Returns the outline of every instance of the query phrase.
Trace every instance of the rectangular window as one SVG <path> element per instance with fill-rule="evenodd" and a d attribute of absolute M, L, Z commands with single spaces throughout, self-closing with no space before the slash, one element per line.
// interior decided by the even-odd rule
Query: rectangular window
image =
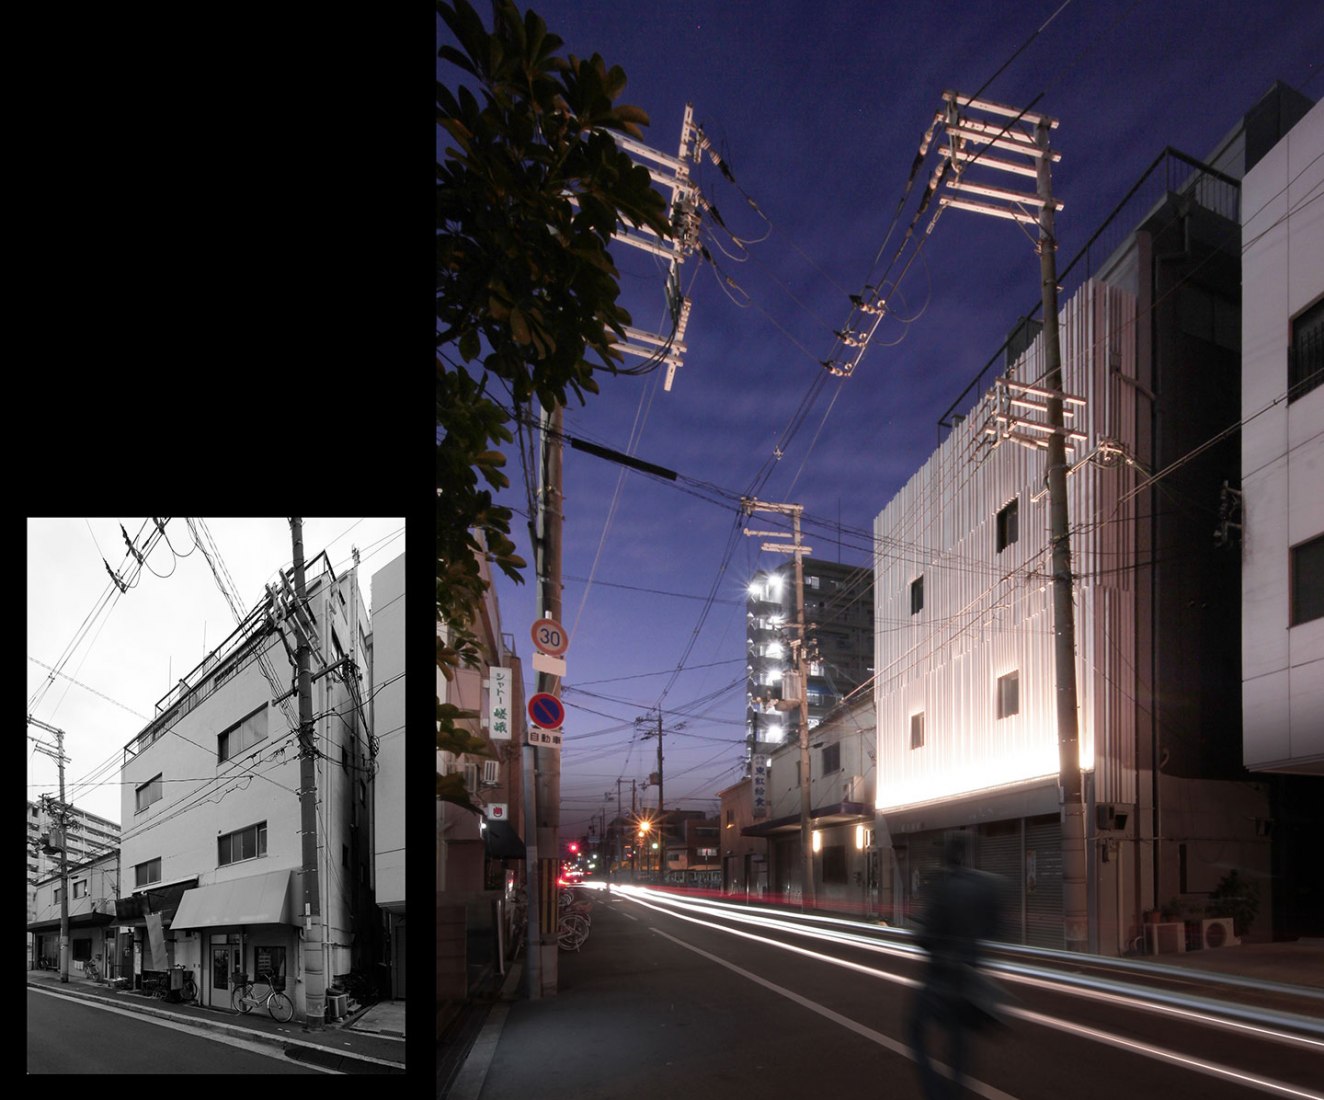
<path fill-rule="evenodd" d="M 1290 552 L 1291 622 L 1293 626 L 1324 617 L 1324 533 L 1292 548 Z"/>
<path fill-rule="evenodd" d="M 1292 337 L 1289 349 L 1289 402 L 1297 399 L 1324 383 L 1324 299 L 1321 299 L 1291 321 Z"/>
<path fill-rule="evenodd" d="M 923 746 L 925 735 L 925 715 L 923 711 L 911 715 L 910 724 L 910 746 L 912 750 Z"/>
<path fill-rule="evenodd" d="M 135 887 L 139 888 L 161 880 L 162 872 L 161 859 L 157 858 L 135 865 Z"/>
<path fill-rule="evenodd" d="M 997 551 L 999 552 L 1018 540 L 1018 501 L 1014 499 L 997 513 Z"/>
<path fill-rule="evenodd" d="M 923 591 L 923 583 L 924 579 L 922 575 L 911 582 L 910 590 L 910 611 L 912 615 L 917 614 L 923 607 L 924 592 Z"/>
<path fill-rule="evenodd" d="M 236 862 L 265 856 L 267 852 L 267 826 L 265 822 L 224 835 L 218 839 L 218 865 L 223 866 Z"/>
<path fill-rule="evenodd" d="M 87 962 L 92 960 L 92 940 L 89 938 L 79 938 L 71 941 L 72 961 L 77 962 Z"/>
<path fill-rule="evenodd" d="M 76 881 L 73 885 L 73 896 L 75 899 L 87 896 L 88 892 L 88 880 Z"/>
<path fill-rule="evenodd" d="M 56 887 L 53 891 L 53 896 L 54 904 L 58 905 L 61 901 L 63 896 L 63 892 L 62 888 Z"/>
<path fill-rule="evenodd" d="M 828 774 L 840 770 L 840 743 L 825 746 L 822 751 L 822 774 Z"/>
<path fill-rule="evenodd" d="M 267 708 L 265 704 L 219 734 L 218 739 L 218 763 L 234 759 L 237 755 L 267 737 Z"/>
<path fill-rule="evenodd" d="M 162 797 L 162 775 L 158 774 L 146 783 L 136 788 L 136 812 L 140 812 Z"/>
<path fill-rule="evenodd" d="M 1017 714 L 1019 710 L 1018 690 L 1019 686 L 1019 671 L 1014 671 L 998 678 L 997 683 L 997 715 L 999 719 Z"/>

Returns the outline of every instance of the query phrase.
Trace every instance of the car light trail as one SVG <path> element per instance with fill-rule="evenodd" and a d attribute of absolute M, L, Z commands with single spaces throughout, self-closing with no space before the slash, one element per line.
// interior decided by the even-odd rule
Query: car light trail
<path fill-rule="evenodd" d="M 1324 1094 L 1307 1090 L 1084 1025 L 1075 1024 L 1014 1006 L 1006 1007 L 1007 1015 L 1035 1024 L 1068 1033 L 1278 1095 L 1311 1100 L 1324 1100 Z M 920 985 L 916 980 L 791 944 L 784 943 L 677 911 L 682 908 L 701 910 L 703 905 L 666 896 L 667 906 L 656 903 L 664 899 L 633 889 L 627 891 L 628 899 L 647 908 L 678 919 L 911 988 Z M 1168 1005 L 1161 1006 L 1071 985 L 1057 985 L 1023 974 L 1003 973 L 1009 979 L 1045 986 L 1052 984 L 1054 991 L 1097 999 L 1125 1002 L 1128 1007 L 1181 1015 L 1199 1022 L 1216 1022 L 1219 1026 L 1250 1032 L 1262 1038 L 1319 1046 L 1314 1040 L 1245 1025 L 1235 1020 L 1205 1020 L 1198 1014 Z M 843 934 L 801 927 L 751 915 L 745 922 L 836 942 L 845 940 Z M 781 993 L 781 988 L 730 963 L 655 929 L 663 936 Z M 820 1005 L 814 1009 L 863 1034 L 870 1031 Z M 902 952 L 873 944 L 859 944 L 881 953 L 898 954 Z M 783 992 L 799 1003 L 815 1005 L 788 991 Z M 882 1044 L 892 1049 L 893 1040 Z"/>

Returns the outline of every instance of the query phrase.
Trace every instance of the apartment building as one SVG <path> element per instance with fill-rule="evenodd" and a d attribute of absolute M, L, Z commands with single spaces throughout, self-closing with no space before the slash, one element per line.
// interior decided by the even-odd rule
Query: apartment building
<path fill-rule="evenodd" d="M 355 971 L 372 973 L 380 918 L 371 896 L 370 806 L 376 753 L 365 706 L 369 619 L 358 588 L 357 566 L 337 577 L 324 553 L 309 563 L 303 604 L 269 596 L 255 606 L 233 632 L 156 705 L 157 715 L 123 750 L 122 872 L 116 922 L 121 973 L 141 976 L 180 964 L 194 971 L 202 1004 L 228 1006 L 236 974 L 268 975 L 291 996 L 302 1019 L 307 1010 L 304 946 L 308 908 L 316 899 L 322 930 L 321 969 L 328 984 Z M 316 895 L 303 868 L 299 704 L 294 658 L 300 633 L 311 642 L 313 733 L 306 750 L 315 754 L 317 856 Z"/>
<path fill-rule="evenodd" d="M 36 919 L 36 895 L 38 883 L 58 871 L 60 860 L 58 852 L 48 852 L 42 840 L 59 826 L 52 812 L 58 807 L 58 800 L 44 799 L 37 802 L 29 801 L 27 805 L 27 862 L 28 922 Z M 70 862 L 81 863 L 118 848 L 120 828 L 119 824 L 91 813 L 75 805 L 67 804 L 63 809 L 66 826 L 65 841 Z"/>
<path fill-rule="evenodd" d="M 69 973 L 78 973 L 90 964 L 105 976 L 117 977 L 114 947 L 115 900 L 119 892 L 118 850 L 110 850 L 86 860 L 70 861 L 67 872 L 68 891 Z M 57 859 L 56 870 L 36 882 L 33 912 L 28 924 L 32 947 L 32 965 L 52 969 L 60 968 L 60 941 L 62 917 L 62 882 Z"/>
<path fill-rule="evenodd" d="M 1317 104 L 1244 176 L 1242 213 L 1242 421 L 1241 486 L 1219 523 L 1241 548 L 1243 759 L 1246 767 L 1270 778 L 1275 936 L 1324 935 L 1324 876 L 1318 851 L 1324 835 L 1324 541 L 1324 333 L 1324 215 L 1317 200 L 1324 183 L 1324 105 Z"/>

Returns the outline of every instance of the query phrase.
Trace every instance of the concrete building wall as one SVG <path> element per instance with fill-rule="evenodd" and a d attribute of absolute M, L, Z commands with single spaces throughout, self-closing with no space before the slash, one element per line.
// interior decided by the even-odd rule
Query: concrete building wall
<path fill-rule="evenodd" d="M 1253 769 L 1324 774 L 1324 618 L 1292 625 L 1290 618 L 1291 548 L 1324 532 L 1324 386 L 1288 401 L 1288 355 L 1293 319 L 1324 295 L 1324 211 L 1314 199 L 1324 184 L 1324 105 L 1317 104 L 1245 177 L 1243 193 L 1243 489 L 1242 659 L 1245 766 Z"/>

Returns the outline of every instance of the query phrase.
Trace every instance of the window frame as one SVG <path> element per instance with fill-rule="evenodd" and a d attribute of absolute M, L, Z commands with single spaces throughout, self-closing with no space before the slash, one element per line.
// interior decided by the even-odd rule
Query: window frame
<path fill-rule="evenodd" d="M 1324 296 L 1301 311 L 1289 321 L 1288 360 L 1287 380 L 1289 404 L 1324 384 Z M 1306 373 L 1303 364 L 1310 365 L 1313 357 L 1316 362 L 1313 369 Z M 1305 355 L 1307 338 L 1309 350 L 1313 355 Z"/>
<path fill-rule="evenodd" d="M 229 741 L 230 735 L 237 730 L 242 730 L 253 718 L 268 711 L 268 705 L 263 703 L 217 735 L 217 765 L 233 761 L 238 754 L 269 738 L 268 729 L 263 729 L 258 737 L 241 745 L 231 748 Z"/>
<path fill-rule="evenodd" d="M 999 720 L 1020 714 L 1019 701 L 1019 669 L 1015 669 L 998 677 L 996 683 L 996 716 Z"/>
<path fill-rule="evenodd" d="M 921 748 L 925 745 L 925 711 L 920 711 L 910 714 L 910 750 Z M 917 723 L 918 719 L 918 739 L 917 735 Z"/>
<path fill-rule="evenodd" d="M 1019 497 L 1014 497 L 996 513 L 996 552 L 1000 553 L 1008 547 L 1019 541 Z"/>
<path fill-rule="evenodd" d="M 157 775 L 135 788 L 135 814 L 143 812 L 163 797 L 162 780 L 163 773 L 157 773 Z M 153 785 L 155 783 L 155 798 L 149 797 L 147 801 L 143 801 L 144 791 L 150 796 Z"/>
<path fill-rule="evenodd" d="M 162 859 L 158 856 L 134 865 L 135 889 L 140 889 L 162 881 Z M 155 877 L 150 877 L 153 865 L 155 865 Z M 148 877 L 144 878 L 144 868 L 146 872 Z"/>
<path fill-rule="evenodd" d="M 224 867 L 265 857 L 268 851 L 267 835 L 268 833 L 266 820 L 217 836 L 217 867 Z M 234 852 L 235 839 L 240 837 L 241 853 L 244 849 L 242 838 L 249 833 L 253 834 L 252 854 L 235 857 Z M 222 859 L 222 845 L 229 848 L 229 858 Z"/>
<path fill-rule="evenodd" d="M 841 771 L 841 764 L 840 741 L 828 745 L 824 745 L 821 751 L 821 774 L 826 775 Z"/>
<path fill-rule="evenodd" d="M 1289 548 L 1288 606 L 1289 627 L 1295 627 L 1324 618 L 1324 563 L 1324 547 L 1324 531 Z M 1315 567 L 1308 573 L 1305 578 L 1314 582 L 1308 593 L 1303 590 L 1302 566 L 1306 551 L 1311 551 L 1312 559 L 1308 564 Z M 1307 613 L 1303 614 L 1303 603 Z"/>
<path fill-rule="evenodd" d="M 910 583 L 910 612 L 913 617 L 924 608 L 924 575 L 922 573 Z"/>

